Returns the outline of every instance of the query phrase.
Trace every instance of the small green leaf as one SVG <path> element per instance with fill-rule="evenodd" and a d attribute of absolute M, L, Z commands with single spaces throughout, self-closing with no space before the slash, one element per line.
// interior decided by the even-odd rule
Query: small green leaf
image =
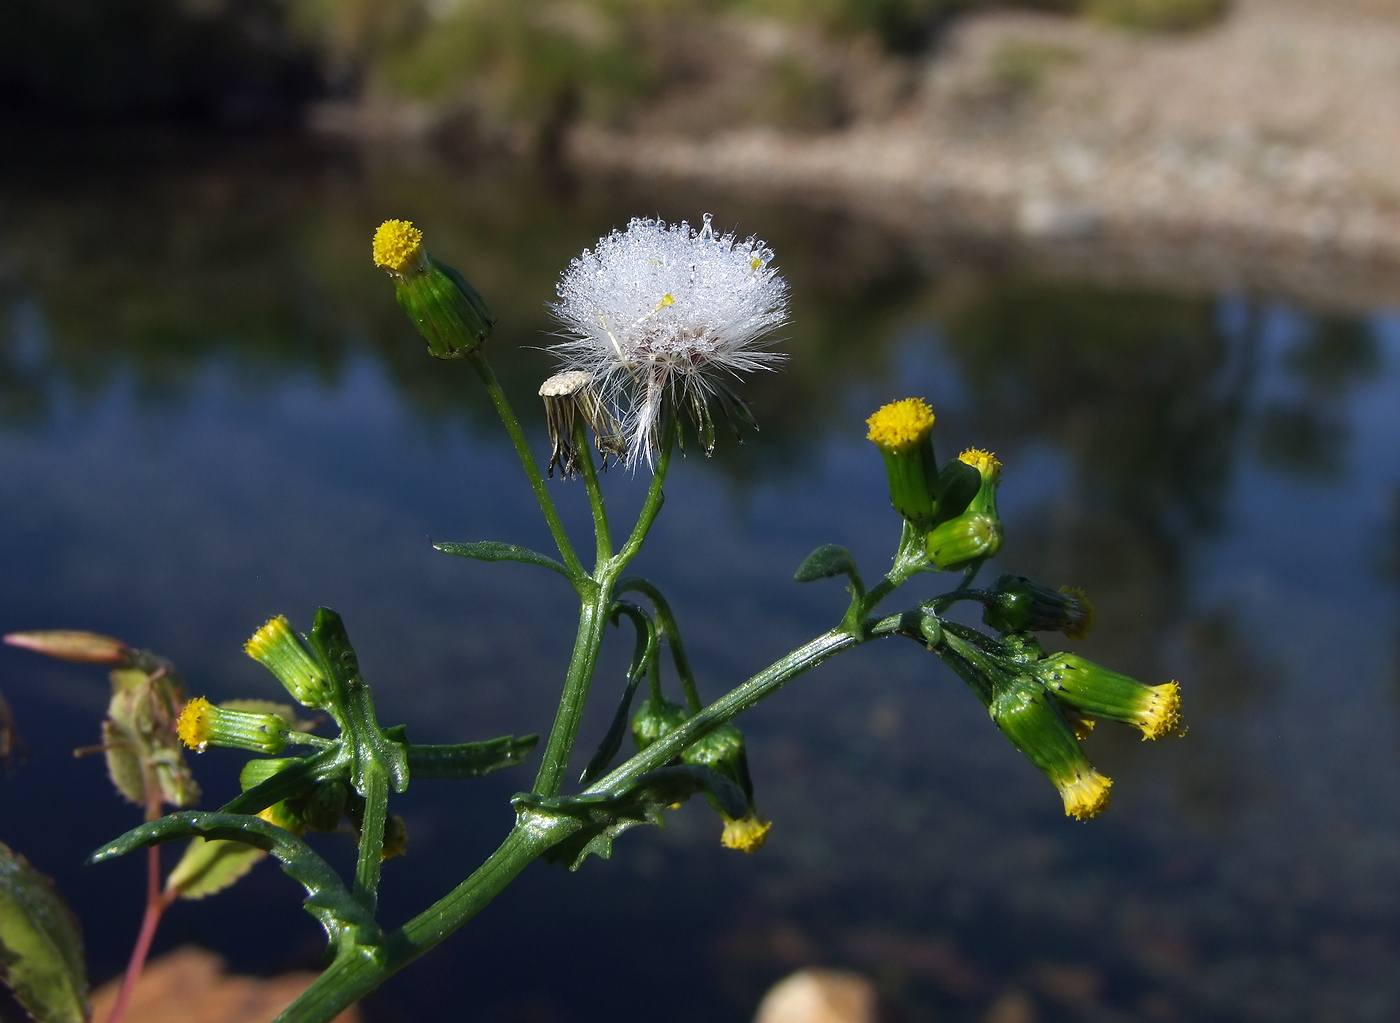
<path fill-rule="evenodd" d="M 844 574 L 850 576 L 854 582 L 860 577 L 853 557 L 846 548 L 835 544 L 827 544 L 818 548 L 811 553 L 798 568 L 794 576 L 795 581 L 803 583 Z"/>
<path fill-rule="evenodd" d="M 263 849 L 279 860 L 285 873 L 303 885 L 307 893 L 303 907 L 323 925 L 332 946 L 341 954 L 349 947 L 358 948 L 377 958 L 383 954 L 384 935 L 370 912 L 350 894 L 335 871 L 299 837 L 256 816 L 215 812 L 185 811 L 174 813 L 131 830 L 89 856 L 89 863 L 101 863 L 143 847 L 183 838 L 198 837 L 236 841 Z"/>
<path fill-rule="evenodd" d="M 447 542 L 433 544 L 435 549 L 447 554 L 485 561 L 515 561 L 538 565 L 551 569 L 567 577 L 569 573 L 563 564 L 541 553 L 525 548 L 503 542 L 489 541 L 468 543 L 457 543 Z"/>
<path fill-rule="evenodd" d="M 178 892 L 180 897 L 193 900 L 201 899 L 230 887 L 248 873 L 267 854 L 264 850 L 242 842 L 216 839 L 212 840 L 196 837 L 191 840 L 180 860 L 167 878 L 166 890 Z"/>
<path fill-rule="evenodd" d="M 0 843 L 0 980 L 12 990 L 17 1000 L 32 1017 L 44 1023 L 86 1023 L 91 1014 L 80 930 L 77 922 L 48 879 L 6 846 Z"/>

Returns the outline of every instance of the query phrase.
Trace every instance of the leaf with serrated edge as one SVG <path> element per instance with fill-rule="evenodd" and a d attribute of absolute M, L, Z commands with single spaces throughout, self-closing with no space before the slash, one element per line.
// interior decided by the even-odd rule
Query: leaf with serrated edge
<path fill-rule="evenodd" d="M 178 892 L 181 898 L 196 900 L 215 894 L 231 886 L 243 877 L 260 861 L 267 856 L 267 851 L 245 843 L 217 839 L 212 841 L 196 837 L 190 842 L 180 860 L 167 878 L 166 890 Z"/>
<path fill-rule="evenodd" d="M 0 843 L 0 977 L 30 1015 L 44 1023 L 86 1023 L 91 1013 L 79 925 L 48 879 L 17 854 Z"/>

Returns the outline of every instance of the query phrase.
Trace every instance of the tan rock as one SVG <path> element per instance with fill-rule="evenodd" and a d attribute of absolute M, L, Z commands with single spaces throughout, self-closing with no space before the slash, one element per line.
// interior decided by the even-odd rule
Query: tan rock
<path fill-rule="evenodd" d="M 268 1023 L 310 985 L 317 975 L 305 970 L 267 978 L 225 974 L 223 960 L 216 954 L 187 945 L 148 963 L 125 1015 L 123 1023 Z M 110 1013 L 122 983 L 119 976 L 93 992 L 93 1020 L 102 1023 Z M 361 1016 L 357 1007 L 352 1007 L 337 1017 L 337 1023 L 360 1023 Z"/>
<path fill-rule="evenodd" d="M 754 1023 L 878 1023 L 878 996 L 871 982 L 859 974 L 843 971 L 808 968 L 790 975 L 773 986 L 764 997 L 755 1016 Z"/>

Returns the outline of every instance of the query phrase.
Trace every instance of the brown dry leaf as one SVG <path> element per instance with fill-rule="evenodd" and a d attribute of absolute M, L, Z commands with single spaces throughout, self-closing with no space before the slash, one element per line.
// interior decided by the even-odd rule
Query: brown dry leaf
<path fill-rule="evenodd" d="M 268 1023 L 310 985 L 317 975 L 306 970 L 265 978 L 225 974 L 223 960 L 214 953 L 186 945 L 148 963 L 123 1020 L 127 1023 Z M 110 1013 L 122 981 L 117 976 L 92 994 L 93 1020 L 104 1020 Z M 353 1006 L 337 1017 L 335 1023 L 362 1023 L 358 1006 Z"/>

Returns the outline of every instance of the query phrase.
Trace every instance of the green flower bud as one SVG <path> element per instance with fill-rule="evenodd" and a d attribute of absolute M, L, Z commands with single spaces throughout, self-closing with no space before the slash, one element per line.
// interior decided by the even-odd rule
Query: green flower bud
<path fill-rule="evenodd" d="M 388 220 L 376 230 L 373 247 L 374 262 L 387 270 L 394 281 L 397 300 L 426 341 L 431 355 L 441 359 L 459 358 L 476 351 L 487 340 L 495 319 L 480 294 L 455 269 L 432 258 L 422 248 L 422 232 L 406 221 Z"/>
<path fill-rule="evenodd" d="M 631 725 L 632 736 L 639 750 L 643 750 L 685 722 L 690 717 L 684 707 L 664 698 L 658 701 L 646 700 L 633 718 Z"/>
<path fill-rule="evenodd" d="M 247 711 L 215 706 L 202 696 L 188 702 L 177 723 L 177 734 L 185 746 L 202 753 L 210 744 L 265 754 L 278 754 L 286 747 L 288 727 L 286 720 L 278 714 Z"/>
<path fill-rule="evenodd" d="M 959 460 L 977 469 L 981 478 L 981 485 L 977 493 L 968 504 L 967 512 L 979 512 L 997 519 L 996 493 L 1001 479 L 1001 463 L 992 453 L 981 449 L 969 449 L 962 451 Z"/>
<path fill-rule="evenodd" d="M 308 707 L 323 709 L 330 703 L 329 685 L 326 675 L 319 664 L 306 649 L 284 616 L 278 615 L 267 622 L 245 643 L 245 652 L 272 672 L 297 701 Z"/>
<path fill-rule="evenodd" d="M 387 817 L 385 823 L 385 829 L 381 853 L 381 861 L 386 861 L 406 854 L 408 839 L 405 823 L 400 815 L 394 814 Z"/>
<path fill-rule="evenodd" d="M 683 752 L 681 759 L 685 763 L 708 767 L 739 785 L 752 805 L 752 783 L 749 775 L 745 743 L 742 732 L 730 723 L 718 727 L 694 743 Z"/>
<path fill-rule="evenodd" d="M 931 436 L 935 420 L 932 409 L 922 399 L 908 398 L 885 405 L 867 419 L 868 437 L 879 448 L 885 463 L 893 507 L 906 520 L 918 529 L 927 529 L 935 523 L 939 505 L 940 478 Z"/>
<path fill-rule="evenodd" d="M 291 757 L 289 758 L 257 759 L 248 761 L 240 771 L 239 782 L 241 791 L 247 791 L 267 780 L 285 768 L 301 762 L 302 758 Z"/>
<path fill-rule="evenodd" d="M 1045 651 L 1037 639 L 1029 632 L 1012 632 L 1001 637 L 1001 643 L 1006 657 L 1014 663 L 1024 665 L 1033 663 L 1045 657 Z"/>
<path fill-rule="evenodd" d="M 331 832 L 337 829 L 349 803 L 349 788 L 343 781 L 325 781 L 317 784 L 300 800 L 298 810 L 309 826 L 318 831 Z"/>
<path fill-rule="evenodd" d="M 1024 677 L 1010 683 L 997 683 L 990 710 L 993 720 L 1012 745 L 1025 755 L 1059 789 L 1067 815 L 1084 821 L 1096 815 L 1107 805 L 1111 781 L 1090 766 L 1069 723 L 1056 702 L 1039 682 Z"/>
<path fill-rule="evenodd" d="M 1087 635 L 1093 625 L 1095 610 L 1082 590 L 1066 588 L 1056 591 L 1032 581 L 1023 576 L 1007 573 L 998 578 L 984 607 L 983 620 L 988 626 L 1002 632 L 1035 631 L 1060 631 L 1073 640 Z"/>
<path fill-rule="evenodd" d="M 999 519 L 985 514 L 970 511 L 958 517 L 940 524 L 927 533 L 926 548 L 930 560 L 942 571 L 960 568 L 975 560 L 992 557 L 999 551 L 1002 541 L 1002 528 Z"/>
<path fill-rule="evenodd" d="M 1145 739 L 1156 739 L 1179 728 L 1181 716 L 1180 685 L 1174 681 L 1151 687 L 1130 677 L 1111 671 L 1072 653 L 1057 653 L 1039 662 L 1031 669 L 1058 701 L 1088 716 L 1118 721 L 1139 728 Z"/>
<path fill-rule="evenodd" d="M 713 798 L 709 800 L 719 813 L 725 824 L 721 837 L 721 845 L 750 854 L 762 848 L 773 825 L 757 811 L 753 795 L 753 787 L 748 767 L 745 741 L 742 732 L 730 723 L 720 726 L 696 742 L 682 754 L 682 760 L 687 763 L 707 767 L 736 783 L 745 795 L 747 802 L 747 811 L 742 817 L 732 818 Z"/>

